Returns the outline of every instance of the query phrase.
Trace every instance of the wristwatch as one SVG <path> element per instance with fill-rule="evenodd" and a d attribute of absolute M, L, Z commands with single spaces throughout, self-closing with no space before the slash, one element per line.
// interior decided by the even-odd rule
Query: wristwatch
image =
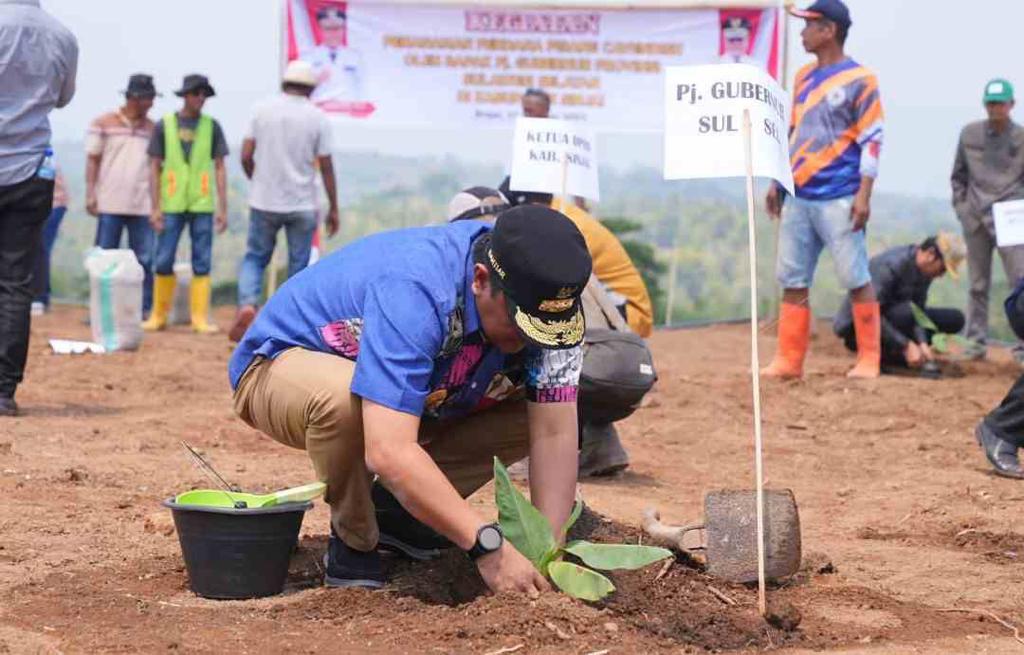
<path fill-rule="evenodd" d="M 475 543 L 467 552 L 470 559 L 475 561 L 482 556 L 496 551 L 500 549 L 504 541 L 504 536 L 500 526 L 496 523 L 484 525 L 478 530 Z"/>

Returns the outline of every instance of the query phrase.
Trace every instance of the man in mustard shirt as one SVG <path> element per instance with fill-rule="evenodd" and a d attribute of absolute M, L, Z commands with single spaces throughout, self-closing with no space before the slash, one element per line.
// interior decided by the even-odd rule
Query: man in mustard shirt
<path fill-rule="evenodd" d="M 537 204 L 550 206 L 567 216 L 582 234 L 593 263 L 593 273 L 611 301 L 616 305 L 631 330 L 641 337 L 648 338 L 653 332 L 653 309 L 649 294 L 642 277 L 618 238 L 599 221 L 585 210 L 572 203 L 556 199 L 550 194 L 510 190 L 510 180 L 507 176 L 498 189 L 511 205 Z M 629 467 L 629 457 L 613 424 L 588 421 L 586 416 L 581 416 L 582 435 L 579 468 L 579 477 L 612 475 Z M 518 465 L 511 472 L 526 470 Z"/>
<path fill-rule="evenodd" d="M 192 248 L 191 322 L 193 330 L 204 335 L 219 331 L 208 319 L 211 288 L 210 278 L 213 230 L 221 233 L 227 228 L 227 199 L 225 157 L 228 153 L 226 141 L 218 122 L 201 112 L 206 99 L 216 94 L 206 76 L 193 74 L 185 76 L 182 88 L 174 93 L 185 100 L 181 111 L 165 115 L 155 126 L 148 150 L 151 160 L 151 178 L 152 208 L 150 222 L 158 234 L 155 268 L 153 311 L 143 326 L 148 331 L 162 330 L 166 326 L 176 284 L 173 268 L 177 247 L 182 231 L 188 226 Z M 215 177 L 216 194 L 212 191 Z"/>
<path fill-rule="evenodd" d="M 593 261 L 593 271 L 606 290 L 610 292 L 619 305 L 625 304 L 623 311 L 629 327 L 641 337 L 648 338 L 653 330 L 653 311 L 651 299 L 642 277 L 619 239 L 605 226 L 585 210 L 574 204 L 553 198 L 552 194 L 513 191 L 509 189 L 509 179 L 505 178 L 499 189 L 512 205 L 525 204 L 539 204 L 548 205 L 567 216 L 583 234 Z"/>

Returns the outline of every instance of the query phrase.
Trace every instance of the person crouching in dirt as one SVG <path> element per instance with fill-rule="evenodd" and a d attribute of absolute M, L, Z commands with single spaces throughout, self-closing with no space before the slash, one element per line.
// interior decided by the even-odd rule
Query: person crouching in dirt
<path fill-rule="evenodd" d="M 998 407 L 989 412 L 975 427 L 975 437 L 997 475 L 1011 478 L 1024 479 L 1024 470 L 1021 466 L 1017 451 L 1024 446 L 1024 375 L 1021 375 L 1010 389 Z M 1018 338 L 1024 341 L 1024 280 L 1021 280 L 1005 301 L 1004 306 L 1008 322 Z"/>
<path fill-rule="evenodd" d="M 510 180 L 507 176 L 498 188 L 501 194 L 512 206 L 527 205 L 549 206 L 570 218 L 583 235 L 593 262 L 593 277 L 583 297 L 587 329 L 579 407 L 581 430 L 579 468 L 580 478 L 614 475 L 627 468 L 631 462 L 614 423 L 627 417 L 636 409 L 656 380 L 651 354 L 644 340 L 653 332 L 653 310 L 646 284 L 625 248 L 613 232 L 584 209 L 546 193 L 524 192 L 510 189 Z M 526 479 L 526 463 L 518 463 L 508 470 L 514 479 Z"/>
<path fill-rule="evenodd" d="M 260 311 L 228 363 L 236 412 L 245 422 L 284 444 L 307 451 L 319 479 L 326 482 L 332 521 L 324 582 L 330 586 L 380 587 L 385 583 L 378 546 L 423 560 L 454 544 L 473 558 L 485 583 L 494 591 L 516 590 L 534 593 L 549 586 L 529 561 L 505 541 L 498 525 L 481 519 L 465 499 L 492 478 L 494 456 L 507 463 L 531 454 L 531 499 L 555 530 L 564 524 L 573 504 L 577 471 L 577 388 L 581 369 L 584 326 L 580 296 L 592 270 L 584 238 L 570 220 L 548 208 L 526 207 L 504 211 L 493 224 L 475 220 L 381 233 L 358 240 L 290 278 Z"/>
<path fill-rule="evenodd" d="M 932 281 L 948 272 L 955 279 L 959 278 L 958 269 L 965 257 L 965 249 L 959 237 L 941 232 L 936 236 L 929 237 L 920 244 L 897 246 L 873 257 L 869 264 L 871 279 L 881 310 L 881 362 L 884 373 L 907 367 L 920 368 L 935 360 L 930 345 L 932 334 L 917 324 L 911 305 L 915 304 L 922 309 L 942 333 L 956 334 L 964 327 L 964 315 L 959 309 L 927 307 L 927 294 Z M 855 352 L 857 347 L 853 314 L 850 299 L 846 298 L 834 320 L 833 328 L 836 335 L 842 339 L 849 350 Z"/>

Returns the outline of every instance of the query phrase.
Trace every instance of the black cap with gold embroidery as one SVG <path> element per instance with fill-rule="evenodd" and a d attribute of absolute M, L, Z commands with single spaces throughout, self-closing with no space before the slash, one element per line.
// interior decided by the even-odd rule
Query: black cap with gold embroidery
<path fill-rule="evenodd" d="M 499 214 L 492 232 L 488 258 L 498 284 L 505 293 L 511 319 L 528 342 L 545 349 L 559 349 L 575 347 L 583 341 L 584 325 L 580 296 L 591 274 L 592 262 L 583 237 L 571 220 L 555 210 L 543 206 L 530 205 L 512 208 Z"/>

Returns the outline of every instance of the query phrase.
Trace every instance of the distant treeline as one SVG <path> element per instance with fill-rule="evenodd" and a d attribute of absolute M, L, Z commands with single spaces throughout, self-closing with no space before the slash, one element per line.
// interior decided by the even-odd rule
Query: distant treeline
<path fill-rule="evenodd" d="M 667 297 L 673 285 L 668 275 L 674 254 L 676 258 L 672 323 L 739 318 L 749 315 L 748 265 L 744 186 L 740 180 L 665 182 L 657 169 L 638 167 L 622 171 L 604 168 L 601 175 L 601 201 L 593 211 L 619 233 L 652 287 L 658 324 L 665 322 Z M 335 154 L 342 210 L 340 234 L 322 245 L 329 252 L 358 237 L 384 230 L 443 222 L 447 202 L 458 189 L 473 185 L 499 185 L 506 168 L 499 163 L 479 163 L 453 157 L 408 157 L 384 156 L 370 152 L 340 152 Z M 55 148 L 73 198 L 55 250 L 53 280 L 55 298 L 81 303 L 88 300 L 88 280 L 81 262 L 94 237 L 95 220 L 84 212 L 84 157 L 81 144 L 58 144 Z M 948 202 L 940 198 L 918 198 L 887 194 L 876 194 L 868 234 L 871 254 L 894 245 L 916 242 L 940 229 L 960 230 Z M 215 239 L 213 273 L 219 302 L 233 302 L 234 281 L 245 246 L 247 226 L 246 181 L 233 156 L 229 165 L 229 229 Z M 774 279 L 776 225 L 766 217 L 757 191 L 760 311 L 772 312 L 778 292 Z M 817 315 L 832 315 L 842 298 L 828 255 L 823 255 L 812 293 L 812 304 Z M 957 282 L 945 278 L 933 285 L 932 303 L 960 307 L 966 305 L 966 274 Z M 991 317 L 996 336 L 1010 337 L 998 300 L 1009 291 L 1000 266 L 996 266 Z M 183 239 L 179 258 L 187 258 L 187 239 Z M 947 189 L 936 189 L 936 196 L 946 197 Z"/>

